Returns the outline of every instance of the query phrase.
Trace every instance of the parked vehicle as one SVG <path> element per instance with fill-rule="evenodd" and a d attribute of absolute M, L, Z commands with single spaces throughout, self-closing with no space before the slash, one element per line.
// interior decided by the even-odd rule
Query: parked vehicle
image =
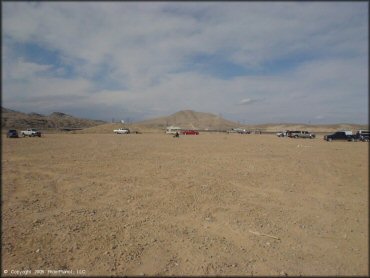
<path fill-rule="evenodd" d="M 17 130 L 8 130 L 7 134 L 7 138 L 17 138 L 19 137 L 18 134 Z"/>
<path fill-rule="evenodd" d="M 294 138 L 308 138 L 312 139 L 316 137 L 314 133 L 311 133 L 307 131 L 293 131 L 289 132 L 289 137 Z"/>
<path fill-rule="evenodd" d="M 292 131 L 288 130 L 286 133 L 287 138 L 288 137 L 292 137 L 292 134 L 295 133 L 300 132 L 298 131 Z"/>
<path fill-rule="evenodd" d="M 181 133 L 184 135 L 199 135 L 199 132 L 194 130 L 183 130 Z"/>
<path fill-rule="evenodd" d="M 245 129 L 241 128 L 232 128 L 232 129 L 227 131 L 227 133 L 233 133 L 246 134 L 250 134 L 251 132 Z"/>
<path fill-rule="evenodd" d="M 232 130 L 227 130 L 228 135 L 230 133 L 236 133 L 238 132 L 234 129 L 230 129 Z"/>
<path fill-rule="evenodd" d="M 347 135 L 353 135 L 353 132 L 350 130 L 341 130 L 338 132 L 343 132 Z"/>
<path fill-rule="evenodd" d="M 24 137 L 28 136 L 29 137 L 34 137 L 36 136 L 41 137 L 41 132 L 36 129 L 32 128 L 28 128 L 27 130 L 23 131 L 20 132 L 20 134 Z"/>
<path fill-rule="evenodd" d="M 118 134 L 129 134 L 130 132 L 131 131 L 127 128 L 120 128 L 112 131 L 115 133 Z"/>
<path fill-rule="evenodd" d="M 170 126 L 166 128 L 166 134 L 176 134 L 176 132 L 180 132 L 181 130 L 181 128 L 179 127 L 174 126 Z"/>
<path fill-rule="evenodd" d="M 329 142 L 333 140 L 337 140 L 352 141 L 357 141 L 356 135 L 349 134 L 344 131 L 338 131 L 333 134 L 327 135 L 324 136 L 324 140 L 329 141 Z"/>
<path fill-rule="evenodd" d="M 369 130 L 359 130 L 358 132 L 357 130 L 356 136 L 355 134 L 357 140 L 359 140 L 365 142 L 369 142 Z"/>
<path fill-rule="evenodd" d="M 288 130 L 276 133 L 277 136 L 280 137 L 287 137 L 288 135 L 288 131 L 286 131 Z"/>
<path fill-rule="evenodd" d="M 248 130 L 243 129 L 243 130 L 238 131 L 239 134 L 248 134 L 252 133 Z"/>

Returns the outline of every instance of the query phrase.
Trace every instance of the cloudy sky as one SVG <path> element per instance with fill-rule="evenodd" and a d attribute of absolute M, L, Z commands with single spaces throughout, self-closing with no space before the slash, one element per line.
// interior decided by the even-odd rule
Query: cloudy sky
<path fill-rule="evenodd" d="M 186 109 L 217 114 L 225 118 L 247 124 L 289 122 L 312 123 L 368 123 L 368 2 L 183 2 L 2 2 L 2 106 L 23 112 L 34 112 L 46 114 L 57 111 L 80 117 L 110 121 L 114 118 L 134 121 L 171 114 Z"/>

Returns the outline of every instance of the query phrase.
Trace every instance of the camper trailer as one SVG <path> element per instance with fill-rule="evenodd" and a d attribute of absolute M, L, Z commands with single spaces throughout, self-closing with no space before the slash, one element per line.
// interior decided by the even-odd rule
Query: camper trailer
<path fill-rule="evenodd" d="M 181 129 L 180 127 L 170 126 L 166 128 L 166 134 L 176 134 L 176 132 L 180 133 Z"/>

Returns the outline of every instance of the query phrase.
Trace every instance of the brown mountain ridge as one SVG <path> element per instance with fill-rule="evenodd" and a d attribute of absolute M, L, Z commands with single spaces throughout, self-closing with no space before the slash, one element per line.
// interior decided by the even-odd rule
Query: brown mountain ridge
<path fill-rule="evenodd" d="M 191 110 L 183 110 L 167 116 L 135 122 L 130 124 L 123 124 L 133 130 L 145 132 L 153 132 L 162 131 L 168 126 L 177 126 L 185 129 L 208 130 L 227 130 L 233 128 L 240 127 L 251 130 L 259 130 L 267 132 L 276 132 L 286 130 L 307 130 L 313 132 L 333 132 L 339 130 L 350 130 L 369 129 L 369 125 L 363 125 L 346 123 L 318 125 L 312 125 L 297 123 L 273 123 L 254 125 L 241 125 L 236 122 L 231 121 L 210 113 L 198 112 Z M 28 114 L 12 110 L 6 108 L 2 108 L 2 129 L 9 129 L 11 128 L 20 129 L 31 127 L 42 129 L 79 128 L 83 128 L 83 133 L 111 133 L 113 130 L 123 126 L 121 123 L 109 123 L 98 120 L 81 119 L 61 112 L 54 112 L 47 116 L 36 113 L 30 113 Z"/>
<path fill-rule="evenodd" d="M 198 112 L 191 110 L 183 110 L 170 115 L 166 117 L 160 117 L 152 119 L 141 121 L 134 123 L 137 125 L 151 127 L 164 128 L 168 126 L 178 126 L 185 129 L 198 129 L 205 130 L 226 129 L 236 127 L 239 125 L 235 122 L 227 120 L 221 117 L 210 113 Z"/>
<path fill-rule="evenodd" d="M 100 125 L 106 123 L 105 121 L 84 119 L 75 117 L 61 112 L 54 112 L 49 115 L 44 115 L 37 113 L 24 113 L 2 107 L 2 117 L 1 119 L 2 129 L 24 129 L 30 127 L 40 129 L 50 129 L 73 128 L 85 128 Z"/>

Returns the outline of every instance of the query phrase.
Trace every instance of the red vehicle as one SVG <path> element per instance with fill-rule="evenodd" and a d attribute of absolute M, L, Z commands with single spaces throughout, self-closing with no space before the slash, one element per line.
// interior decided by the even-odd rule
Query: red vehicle
<path fill-rule="evenodd" d="M 183 130 L 182 133 L 184 135 L 199 135 L 199 132 L 194 130 Z"/>

